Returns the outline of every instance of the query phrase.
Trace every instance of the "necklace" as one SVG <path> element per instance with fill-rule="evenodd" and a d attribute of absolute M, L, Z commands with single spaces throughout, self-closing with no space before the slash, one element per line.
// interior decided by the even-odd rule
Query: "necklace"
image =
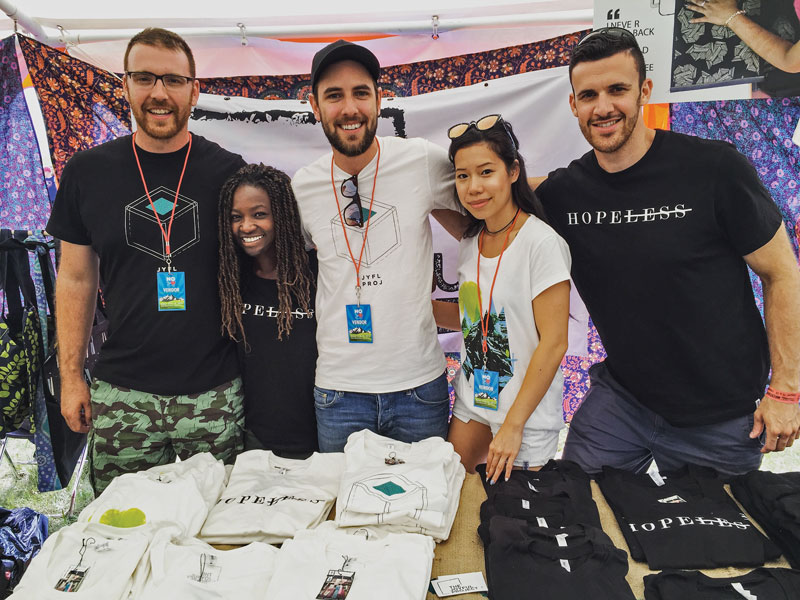
<path fill-rule="evenodd" d="M 484 221 L 484 230 L 487 234 L 491 235 L 495 235 L 504 231 L 510 227 L 515 221 L 520 211 L 520 208 L 518 208 L 514 216 L 506 225 L 499 229 L 495 231 L 490 231 L 486 225 Z"/>

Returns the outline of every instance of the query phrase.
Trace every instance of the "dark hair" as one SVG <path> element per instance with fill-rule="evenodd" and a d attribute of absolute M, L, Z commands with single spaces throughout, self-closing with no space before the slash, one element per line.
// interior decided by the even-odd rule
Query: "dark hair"
<path fill-rule="evenodd" d="M 519 175 L 516 181 L 511 184 L 511 189 L 513 202 L 523 211 L 547 222 L 541 203 L 528 183 L 524 159 L 518 150 L 519 142 L 510 124 L 500 120 L 492 127 L 483 131 L 474 126 L 470 126 L 465 133 L 450 142 L 449 153 L 452 162 L 460 149 L 482 143 L 486 143 L 492 151 L 500 157 L 509 172 L 513 169 L 516 160 L 518 163 Z M 469 221 L 463 237 L 472 237 L 479 233 L 484 226 L 484 222 L 467 213 Z"/>
<path fill-rule="evenodd" d="M 219 231 L 219 259 L 218 284 L 221 303 L 222 333 L 237 341 L 240 337 L 246 343 L 242 320 L 243 304 L 240 288 L 242 269 L 252 269 L 252 259 L 245 254 L 233 239 L 231 214 L 234 193 L 240 186 L 247 185 L 261 189 L 268 194 L 274 223 L 277 264 L 277 282 L 279 303 L 278 328 L 278 340 L 283 339 L 283 334 L 289 334 L 292 327 L 292 295 L 301 309 L 310 313 L 310 291 L 314 283 L 302 234 L 296 200 L 292 190 L 290 178 L 283 171 L 261 164 L 250 164 L 241 168 L 223 184 L 220 194 L 218 219 Z"/>
<path fill-rule="evenodd" d="M 146 28 L 132 37 L 128 43 L 124 57 L 124 69 L 127 73 L 129 55 L 133 47 L 138 44 L 165 48 L 170 50 L 181 51 L 186 55 L 189 63 L 191 77 L 196 77 L 196 67 L 193 55 L 191 49 L 183 38 L 177 34 L 168 30 L 160 28 Z"/>
<path fill-rule="evenodd" d="M 574 48 L 570 57 L 569 70 L 570 82 L 573 70 L 577 64 L 584 62 L 592 62 L 604 59 L 623 52 L 629 53 L 634 60 L 639 76 L 639 86 L 643 84 L 646 77 L 646 67 L 643 54 L 633 34 L 629 32 L 625 35 L 620 35 L 616 32 L 624 30 L 614 27 L 612 32 L 603 29 L 594 31 L 588 34 Z"/>

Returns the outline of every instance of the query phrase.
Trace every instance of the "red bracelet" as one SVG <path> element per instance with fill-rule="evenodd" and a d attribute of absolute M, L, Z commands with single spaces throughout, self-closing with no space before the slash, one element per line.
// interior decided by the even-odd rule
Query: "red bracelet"
<path fill-rule="evenodd" d="M 800 400 L 800 392 L 785 392 L 776 390 L 770 386 L 767 389 L 765 396 L 778 402 L 789 404 L 797 404 Z"/>

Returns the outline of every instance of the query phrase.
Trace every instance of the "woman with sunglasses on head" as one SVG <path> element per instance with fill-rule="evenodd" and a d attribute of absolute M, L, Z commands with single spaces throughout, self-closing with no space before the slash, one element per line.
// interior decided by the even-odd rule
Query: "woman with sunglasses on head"
<path fill-rule="evenodd" d="M 563 427 L 562 404 L 562 376 L 558 368 L 567 348 L 568 335 L 570 254 L 566 243 L 542 220 L 539 202 L 528 185 L 524 162 L 511 126 L 498 115 L 490 115 L 475 122 L 455 125 L 449 129 L 449 155 L 454 164 L 458 199 L 471 217 L 459 250 L 459 303 L 434 302 L 438 326 L 463 331 L 462 368 L 455 382 L 456 398 L 448 437 L 470 473 L 485 459 L 487 480 L 494 484 L 501 476 L 508 480 L 513 467 L 536 469 L 555 456 L 559 431 Z"/>
<path fill-rule="evenodd" d="M 306 251 L 296 203 L 289 177 L 283 172 L 268 166 L 251 164 L 242 168 L 228 179 L 221 190 L 219 214 L 219 268 L 218 279 L 221 304 L 223 333 L 239 342 L 239 355 L 244 385 L 245 449 L 264 448 L 288 458 L 304 458 L 318 449 L 313 390 L 316 356 L 316 322 L 313 309 L 317 264 L 315 251 Z"/>

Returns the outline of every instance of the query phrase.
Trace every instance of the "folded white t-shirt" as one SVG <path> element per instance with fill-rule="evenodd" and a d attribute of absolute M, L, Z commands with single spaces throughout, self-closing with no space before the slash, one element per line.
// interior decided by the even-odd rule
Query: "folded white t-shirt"
<path fill-rule="evenodd" d="M 115 478 L 104 491 L 81 512 L 78 521 L 107 524 L 118 527 L 130 527 L 148 523 L 169 522 L 179 525 L 187 537 L 195 536 L 200 530 L 211 508 L 217 500 L 223 488 L 225 469 L 223 463 L 208 453 L 200 453 L 183 461 L 154 467 L 141 472 L 125 474 Z"/>
<path fill-rule="evenodd" d="M 451 444 L 436 436 L 415 443 L 403 443 L 365 430 L 351 434 L 345 447 L 346 468 L 342 478 L 337 506 L 337 522 L 342 528 L 375 525 L 390 526 L 392 530 L 423 533 L 440 540 L 448 538 L 458 504 L 465 471 Z"/>
<path fill-rule="evenodd" d="M 304 460 L 283 459 L 266 450 L 253 450 L 240 454 L 237 458 L 227 486 L 218 502 L 211 510 L 199 536 L 210 543 L 241 544 L 256 541 L 279 544 L 300 529 L 312 528 L 326 519 L 335 501 L 344 465 L 344 455 L 340 453 L 316 453 Z"/>
<path fill-rule="evenodd" d="M 278 554 L 275 571 L 265 597 L 271 600 L 314 600 L 326 584 L 340 575 L 344 585 L 344 578 L 353 578 L 346 600 L 374 600 L 379 597 L 394 600 L 423 600 L 426 595 L 431 572 L 435 545 L 431 537 L 415 534 L 390 534 L 375 540 L 369 540 L 359 535 L 350 535 L 346 532 L 333 530 L 323 525 L 321 529 L 297 532 L 296 538 L 285 541 Z M 336 598 L 335 585 L 328 588 L 332 598 Z"/>
<path fill-rule="evenodd" d="M 218 550 L 199 540 L 190 537 L 179 540 L 161 539 L 153 542 L 148 554 L 149 576 L 140 592 L 136 596 L 136 600 L 190 599 L 195 600 L 261 600 L 272 576 L 278 548 L 266 544 L 255 542 L 243 547 L 226 551 Z"/>
<path fill-rule="evenodd" d="M 101 524 L 85 523 L 75 523 L 56 532 L 46 540 L 42 548 L 32 561 L 12 596 L 16 600 L 44 600 L 69 598 L 105 600 L 121 600 L 127 598 L 133 582 L 134 573 L 146 560 L 146 552 L 156 529 L 152 524 L 133 528 L 117 528 Z"/>

